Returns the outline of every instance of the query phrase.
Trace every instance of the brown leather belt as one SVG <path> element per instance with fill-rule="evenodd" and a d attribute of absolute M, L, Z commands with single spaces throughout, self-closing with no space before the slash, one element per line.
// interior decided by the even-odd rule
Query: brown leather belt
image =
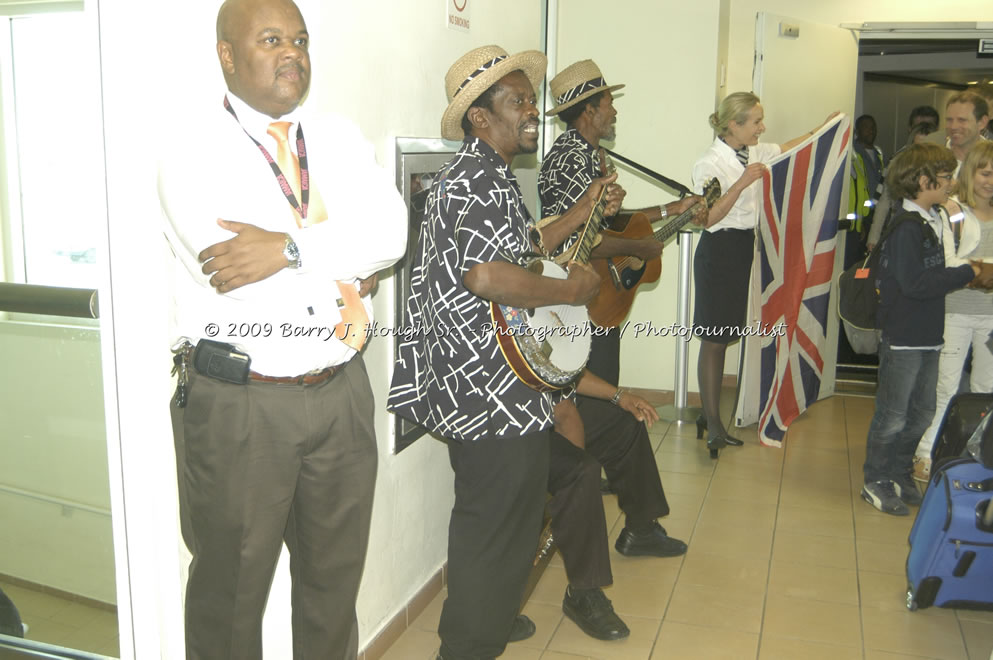
<path fill-rule="evenodd" d="M 273 384 L 294 385 L 304 385 L 304 386 L 321 384 L 329 380 L 337 373 L 347 366 L 347 362 L 342 364 L 326 368 L 319 371 L 310 372 L 297 376 L 282 377 L 268 376 L 252 371 L 249 372 L 249 379 L 256 382 Z"/>

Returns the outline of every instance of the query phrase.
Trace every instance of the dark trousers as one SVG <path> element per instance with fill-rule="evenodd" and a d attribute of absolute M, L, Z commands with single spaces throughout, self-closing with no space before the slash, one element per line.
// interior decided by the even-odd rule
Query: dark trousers
<path fill-rule="evenodd" d="M 171 406 L 176 447 L 183 538 L 194 557 L 190 566 L 185 609 L 187 658 L 191 660 L 261 660 L 261 619 L 282 542 L 291 551 L 293 659 L 355 659 L 358 642 L 355 604 L 367 546 L 377 461 L 373 397 L 362 358 L 357 357 L 330 380 L 315 386 L 280 385 L 251 382 L 245 385 L 228 384 L 192 373 L 187 407 Z"/>
<path fill-rule="evenodd" d="M 619 382 L 620 331 L 616 326 L 604 334 L 594 334 L 591 339 L 591 354 L 586 366 L 592 372 L 604 380 L 616 386 Z"/>
<path fill-rule="evenodd" d="M 442 654 L 446 660 L 486 660 L 500 655 L 506 646 L 513 621 L 518 612 L 524 589 L 536 553 L 543 515 L 548 464 L 548 430 L 519 437 L 488 437 L 474 441 L 448 440 L 450 460 L 455 474 L 455 501 L 450 520 L 448 558 L 448 596 L 443 606 L 439 627 Z"/>
<path fill-rule="evenodd" d="M 550 443 L 548 490 L 551 494 L 552 532 L 563 558 L 570 584 L 580 590 L 612 584 L 606 527 L 599 484 L 601 465 L 613 489 L 617 492 L 619 506 L 625 514 L 627 526 L 642 527 L 670 512 L 663 489 L 646 427 L 628 412 L 606 401 L 579 397 L 578 408 L 585 427 L 586 449 L 580 449 L 553 431 Z"/>

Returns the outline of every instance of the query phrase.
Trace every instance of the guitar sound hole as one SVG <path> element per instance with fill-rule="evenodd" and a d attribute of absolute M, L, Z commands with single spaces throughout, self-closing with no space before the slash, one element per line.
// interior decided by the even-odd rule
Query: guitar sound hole
<path fill-rule="evenodd" d="M 640 280 L 646 269 L 648 263 L 644 263 L 640 269 L 636 270 L 629 268 L 625 268 L 621 279 L 624 287 L 629 290 L 636 285 Z"/>

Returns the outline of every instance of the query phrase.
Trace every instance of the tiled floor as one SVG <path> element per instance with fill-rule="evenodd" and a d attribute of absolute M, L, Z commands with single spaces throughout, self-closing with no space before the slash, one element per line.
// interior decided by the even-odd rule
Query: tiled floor
<path fill-rule="evenodd" d="M 672 535 L 689 541 L 688 555 L 679 559 L 627 558 L 614 553 L 612 544 L 624 523 L 613 496 L 605 497 L 615 585 L 604 590 L 632 631 L 629 639 L 603 643 L 587 636 L 561 613 L 561 601 L 567 582 L 560 558 L 555 556 L 524 610 L 537 623 L 538 631 L 530 640 L 510 645 L 501 657 L 513 660 L 579 660 L 586 658 L 618 660 L 702 659 L 785 660 L 898 660 L 916 658 L 987 660 L 993 648 L 993 613 L 932 608 L 911 613 L 905 607 L 907 537 L 913 517 L 898 518 L 879 513 L 859 498 L 865 438 L 873 408 L 873 399 L 837 396 L 817 403 L 792 425 L 784 450 L 759 447 L 754 428 L 736 430 L 747 445 L 722 451 L 719 461 L 710 460 L 692 425 L 658 424 L 652 429 L 657 461 L 673 514 L 661 522 Z M 388 652 L 386 660 L 433 660 L 438 647 L 437 625 L 444 593 L 440 594 Z"/>
<path fill-rule="evenodd" d="M 29 625 L 27 639 L 85 651 L 115 658 L 119 656 L 118 645 L 118 625 L 116 613 L 45 593 L 10 584 L 0 581 L 0 586 L 15 604 L 23 621 Z"/>

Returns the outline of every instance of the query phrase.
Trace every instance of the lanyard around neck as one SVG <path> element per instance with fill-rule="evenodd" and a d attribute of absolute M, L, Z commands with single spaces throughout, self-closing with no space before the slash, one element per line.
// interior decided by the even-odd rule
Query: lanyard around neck
<path fill-rule="evenodd" d="M 306 219 L 309 202 L 309 175 L 305 143 L 302 126 L 298 121 L 296 134 L 297 150 L 300 172 L 301 199 L 299 203 L 278 164 L 262 144 L 257 140 L 242 126 L 244 131 L 260 150 L 269 164 L 288 202 L 299 215 L 301 219 Z M 226 95 L 224 101 L 224 108 L 238 121 L 237 116 Z"/>

